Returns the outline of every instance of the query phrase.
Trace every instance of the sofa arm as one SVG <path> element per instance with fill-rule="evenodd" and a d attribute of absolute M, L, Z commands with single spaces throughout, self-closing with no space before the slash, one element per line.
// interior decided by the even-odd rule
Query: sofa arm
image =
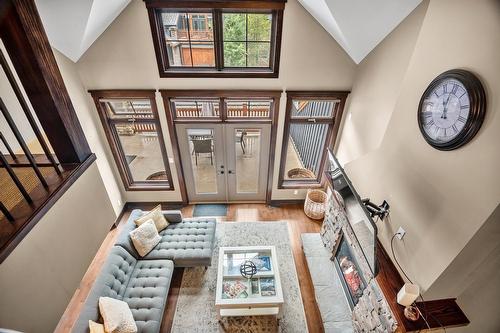
<path fill-rule="evenodd" d="M 180 210 L 165 210 L 161 212 L 163 213 L 163 214 L 169 223 L 177 223 L 182 222 L 183 218 L 182 214 Z"/>

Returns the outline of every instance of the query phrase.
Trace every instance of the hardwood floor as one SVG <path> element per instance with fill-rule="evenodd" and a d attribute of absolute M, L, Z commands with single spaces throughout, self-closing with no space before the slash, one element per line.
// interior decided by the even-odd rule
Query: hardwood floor
<path fill-rule="evenodd" d="M 309 332 L 323 332 L 322 322 L 315 299 L 312 283 L 305 258 L 301 246 L 300 237 L 301 233 L 319 232 L 321 223 L 308 218 L 303 212 L 302 205 L 289 205 L 281 207 L 270 207 L 263 204 L 229 204 L 227 216 L 218 219 L 222 222 L 267 222 L 280 220 L 287 221 L 289 225 L 290 239 L 300 286 Z M 130 214 L 130 210 L 124 212 L 120 220 L 118 227 L 110 231 L 89 268 L 80 285 L 69 304 L 58 325 L 55 332 L 69 332 L 78 315 L 95 278 L 115 241 L 122 224 L 127 220 Z M 162 325 L 161 332 L 170 332 L 175 310 L 178 295 L 182 279 L 183 269 L 175 269 Z M 190 205 L 181 209 L 184 217 L 191 217 L 194 206 Z M 151 207 L 143 207 L 147 209 Z"/>

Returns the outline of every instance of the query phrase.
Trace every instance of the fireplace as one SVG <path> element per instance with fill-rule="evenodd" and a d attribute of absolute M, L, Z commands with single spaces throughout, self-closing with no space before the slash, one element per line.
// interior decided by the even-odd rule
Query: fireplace
<path fill-rule="evenodd" d="M 350 307 L 353 309 L 363 295 L 363 292 L 366 287 L 366 283 L 363 277 L 363 275 L 356 258 L 353 254 L 352 250 L 342 233 L 340 236 L 339 244 L 335 253 L 335 266 L 337 270 Z"/>

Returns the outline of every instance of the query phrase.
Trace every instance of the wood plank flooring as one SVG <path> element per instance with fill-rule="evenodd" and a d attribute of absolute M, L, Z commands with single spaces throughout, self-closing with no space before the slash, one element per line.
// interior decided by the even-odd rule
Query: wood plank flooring
<path fill-rule="evenodd" d="M 312 220 L 304 215 L 302 205 L 287 205 L 279 208 L 267 206 L 263 204 L 230 204 L 228 208 L 227 216 L 218 219 L 222 222 L 266 222 L 282 220 L 288 222 L 290 235 L 291 246 L 295 261 L 309 332 L 323 332 L 322 322 L 315 299 L 313 286 L 301 246 L 300 237 L 301 233 L 319 232 L 321 222 Z M 115 241 L 122 224 L 127 220 L 130 214 L 130 210 L 124 212 L 120 220 L 118 227 L 110 231 L 89 268 L 81 283 L 79 288 L 75 293 L 60 321 L 55 332 L 69 332 L 78 315 L 92 285 L 103 263 Z M 161 330 L 162 333 L 170 332 L 175 310 L 178 295 L 182 279 L 183 269 L 175 269 L 170 290 Z M 192 217 L 193 205 L 182 208 L 182 212 L 185 217 Z M 153 208 L 145 206 L 144 209 Z"/>

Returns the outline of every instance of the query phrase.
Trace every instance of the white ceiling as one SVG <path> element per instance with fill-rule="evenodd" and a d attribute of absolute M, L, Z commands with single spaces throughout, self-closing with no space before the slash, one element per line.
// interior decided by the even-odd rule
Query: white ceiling
<path fill-rule="evenodd" d="M 356 63 L 360 63 L 385 37 L 419 5 L 422 0 L 311 0 L 298 0 L 303 6 L 343 48 Z"/>
<path fill-rule="evenodd" d="M 356 63 L 361 62 L 365 56 L 395 28 L 422 0 L 298 0 L 324 28 L 343 48 Z M 72 60 L 76 62 L 122 11 L 128 5 L 131 0 L 35 0 L 51 45 Z"/>
<path fill-rule="evenodd" d="M 72 60 L 76 62 L 122 11 L 128 5 L 131 0 L 35 0 L 36 4 L 51 45 Z"/>

